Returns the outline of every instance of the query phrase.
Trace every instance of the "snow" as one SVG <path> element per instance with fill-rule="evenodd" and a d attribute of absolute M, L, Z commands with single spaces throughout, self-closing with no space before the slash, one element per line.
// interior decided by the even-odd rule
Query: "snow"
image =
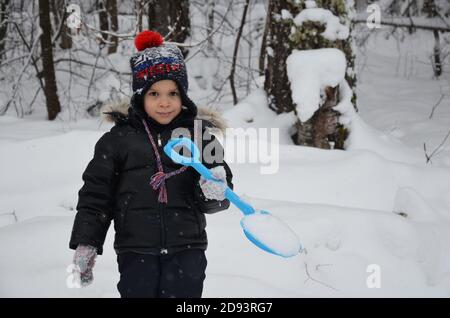
<path fill-rule="evenodd" d="M 288 225 L 299 236 L 306 252 L 288 259 L 269 254 L 254 246 L 245 237 L 239 224 L 243 214 L 233 206 L 226 212 L 207 216 L 209 241 L 207 275 L 204 292 L 204 297 L 341 297 L 345 296 L 372 297 L 414 297 L 449 296 L 450 232 L 450 200 L 447 195 L 450 188 L 450 170 L 443 166 L 428 166 L 388 160 L 374 151 L 355 149 L 344 151 L 330 151 L 284 144 L 280 146 L 280 170 L 274 175 L 259 175 L 259 164 L 230 164 L 235 176 L 235 190 L 254 206 L 269 211 Z M 67 248 L 75 211 L 66 208 L 75 204 L 77 191 L 81 185 L 81 173 L 92 155 L 93 145 L 102 132 L 75 129 L 52 136 L 32 138 L 28 140 L 5 143 L 0 139 L 6 156 L 2 156 L 1 205 L 2 212 L 15 209 L 20 221 L 0 228 L 0 273 L 9 273 L 0 275 L 0 295 L 10 297 L 118 297 L 115 285 L 119 278 L 114 250 L 112 246 L 114 233 L 110 229 L 105 245 L 105 254 L 98 258 L 94 272 L 94 284 L 84 289 L 70 289 L 66 287 L 66 267 L 70 264 L 73 252 Z M 375 263 L 381 268 L 381 289 L 369 289 L 365 283 L 369 275 L 366 268 Z M 37 132 L 44 127 L 31 120 L 28 125 Z M 27 120 L 21 120 L 17 129 L 21 129 Z M 49 160 L 58 153 L 58 162 Z M 8 129 L 11 134 L 16 127 L 10 125 Z M 99 124 L 93 121 L 92 129 Z M 405 218 L 399 212 L 407 213 Z"/>
<path fill-rule="evenodd" d="M 281 16 L 282 20 L 288 20 L 293 18 L 292 14 L 287 10 L 286 9 L 282 9 L 281 12 Z"/>
<path fill-rule="evenodd" d="M 302 26 L 304 22 L 309 21 L 318 22 L 326 25 L 326 29 L 321 35 L 325 38 L 331 41 L 342 40 L 346 39 L 349 35 L 349 28 L 346 26 L 340 23 L 339 18 L 330 11 L 322 8 L 317 8 L 311 7 L 303 10 L 294 18 L 294 22 L 298 27 Z"/>
<path fill-rule="evenodd" d="M 250 236 L 250 239 L 254 240 L 264 248 L 266 248 L 278 255 L 285 257 L 291 257 L 297 255 L 301 250 L 301 244 L 296 234 L 281 220 L 266 211 L 256 211 L 256 212 L 245 216 L 241 221 L 241 225 L 246 234 Z"/>
<path fill-rule="evenodd" d="M 317 6 L 316 2 L 315 1 L 307 0 L 306 2 L 305 0 L 305 5 L 307 9 L 316 8 Z"/>
<path fill-rule="evenodd" d="M 327 48 L 329 49 L 305 50 L 293 50 L 287 61 L 287 73 L 291 84 L 292 96 L 294 102 L 297 106 L 297 110 L 299 117 L 302 122 L 306 122 L 314 113 L 319 108 L 321 97 L 321 90 L 327 86 L 335 87 L 344 80 L 346 65 L 345 55 L 339 49 Z"/>

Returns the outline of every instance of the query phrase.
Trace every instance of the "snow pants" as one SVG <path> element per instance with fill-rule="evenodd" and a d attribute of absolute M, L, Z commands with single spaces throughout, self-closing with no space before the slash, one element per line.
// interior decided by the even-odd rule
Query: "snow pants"
<path fill-rule="evenodd" d="M 131 252 L 126 252 L 118 254 L 117 258 L 120 275 L 120 280 L 117 286 L 119 292 L 122 298 L 200 298 L 203 290 L 203 285 L 207 263 L 205 251 L 198 249 L 180 251 L 174 254 L 160 255 L 142 254 Z"/>

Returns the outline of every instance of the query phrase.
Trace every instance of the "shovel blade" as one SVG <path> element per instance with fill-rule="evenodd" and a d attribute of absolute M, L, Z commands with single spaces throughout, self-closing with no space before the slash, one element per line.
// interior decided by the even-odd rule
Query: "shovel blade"
<path fill-rule="evenodd" d="M 301 251 L 302 247 L 299 239 L 295 233 L 282 221 L 266 211 L 259 211 L 252 214 L 246 215 L 241 221 L 241 226 L 245 235 L 254 245 L 267 252 L 286 258 L 295 256 Z"/>

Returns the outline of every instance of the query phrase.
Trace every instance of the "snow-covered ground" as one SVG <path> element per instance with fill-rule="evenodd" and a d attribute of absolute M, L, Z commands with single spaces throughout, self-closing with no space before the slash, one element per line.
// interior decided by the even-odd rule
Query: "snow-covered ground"
<path fill-rule="evenodd" d="M 429 154 L 440 144 L 450 127 L 450 97 L 448 72 L 440 81 L 431 79 L 431 66 L 421 63 L 427 59 L 426 52 L 418 47 L 432 48 L 426 37 L 419 34 L 401 45 L 400 52 L 395 46 L 395 41 L 373 36 L 369 41 L 365 56 L 358 55 L 359 84 L 358 88 L 359 114 L 353 127 L 354 136 L 349 151 L 323 150 L 291 145 L 283 132 L 279 152 L 279 170 L 273 174 L 260 174 L 261 165 L 254 163 L 231 163 L 236 191 L 254 206 L 269 211 L 289 224 L 300 239 L 305 250 L 301 255 L 286 259 L 262 252 L 246 239 L 239 225 L 242 214 L 234 207 L 225 212 L 207 217 L 209 239 L 207 276 L 204 297 L 344 297 L 348 296 L 379 297 L 403 296 L 412 297 L 450 297 L 450 139 L 432 159 L 432 163 L 425 164 L 424 142 Z M 98 258 L 94 271 L 94 284 L 84 289 L 66 288 L 67 268 L 74 253 L 68 246 L 77 200 L 77 192 L 82 184 L 81 175 L 92 155 L 95 141 L 112 126 L 94 119 L 49 122 L 38 114 L 24 119 L 7 116 L 0 117 L 0 297 L 119 297 L 116 287 L 119 277 L 113 247 L 113 229 L 109 231 L 103 256 Z M 253 95 L 225 113 L 231 127 L 241 127 L 252 118 L 252 126 L 276 127 L 286 122 L 286 118 L 277 121 L 263 110 L 260 93 L 254 91 Z M 444 97 L 430 120 L 429 115 L 442 93 Z M 259 107 L 257 112 L 249 112 L 249 107 Z M 193 95 L 202 96 L 202 91 L 194 91 Z"/>

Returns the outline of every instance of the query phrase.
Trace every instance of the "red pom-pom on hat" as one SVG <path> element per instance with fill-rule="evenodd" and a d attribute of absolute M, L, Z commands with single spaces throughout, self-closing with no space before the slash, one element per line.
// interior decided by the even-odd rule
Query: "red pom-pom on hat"
<path fill-rule="evenodd" d="M 164 40 L 160 33 L 152 31 L 147 30 L 141 32 L 136 36 L 134 41 L 135 43 L 135 47 L 136 47 L 138 51 L 142 51 L 146 49 L 147 48 L 155 47 L 159 46 L 163 44 Z"/>

